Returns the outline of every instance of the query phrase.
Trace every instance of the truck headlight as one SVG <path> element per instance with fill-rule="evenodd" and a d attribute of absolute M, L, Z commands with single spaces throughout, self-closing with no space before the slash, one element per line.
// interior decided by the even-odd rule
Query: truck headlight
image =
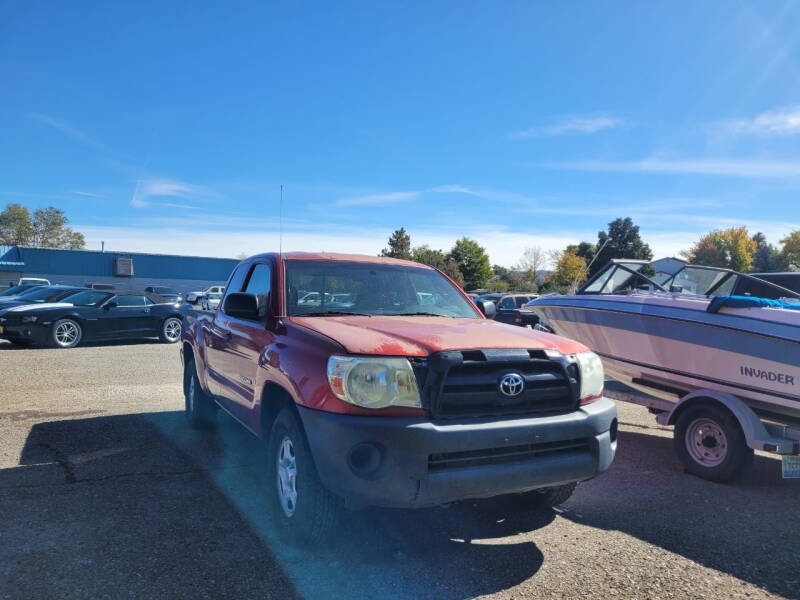
<path fill-rule="evenodd" d="M 604 385 L 604 372 L 601 360 L 593 351 L 576 354 L 576 358 L 580 373 L 580 403 L 583 405 L 598 399 L 602 396 Z"/>
<path fill-rule="evenodd" d="M 21 322 L 24 323 L 34 323 L 38 321 L 38 316 L 28 315 L 30 316 L 23 316 Z"/>
<path fill-rule="evenodd" d="M 338 398 L 357 406 L 373 409 L 378 409 L 395 406 L 421 408 L 420 397 L 414 373 L 408 360 L 404 358 L 388 357 L 367 357 L 334 355 L 328 360 L 327 373 L 331 389 Z"/>

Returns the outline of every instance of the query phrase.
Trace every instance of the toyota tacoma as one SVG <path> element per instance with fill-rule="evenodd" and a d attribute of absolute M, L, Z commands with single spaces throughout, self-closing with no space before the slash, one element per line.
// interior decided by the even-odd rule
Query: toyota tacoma
<path fill-rule="evenodd" d="M 318 540 L 331 531 L 342 506 L 427 507 L 468 499 L 514 494 L 523 504 L 552 506 L 567 500 L 577 483 L 606 471 L 616 451 L 617 415 L 614 403 L 603 396 L 604 373 L 599 358 L 580 343 L 550 334 L 492 321 L 493 303 L 475 303 L 443 273 L 422 264 L 388 258 L 340 254 L 272 253 L 246 258 L 233 270 L 218 312 L 189 311 L 184 320 L 181 349 L 186 415 L 192 426 L 212 425 L 220 408 L 265 443 L 267 495 L 280 528 L 297 540 Z"/>

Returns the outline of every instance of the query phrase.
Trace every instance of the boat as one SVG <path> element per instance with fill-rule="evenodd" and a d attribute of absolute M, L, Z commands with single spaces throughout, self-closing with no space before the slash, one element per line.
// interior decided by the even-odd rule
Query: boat
<path fill-rule="evenodd" d="M 800 293 L 765 280 L 731 270 L 690 264 L 674 257 L 653 261 L 614 259 L 573 294 L 541 296 L 524 307 L 538 315 L 541 326 L 557 334 L 580 341 L 601 356 L 607 377 L 625 385 L 633 394 L 620 394 L 619 399 L 636 401 L 661 414 L 665 423 L 676 422 L 678 405 L 695 397 L 718 400 L 737 416 L 751 448 L 761 449 L 765 443 L 769 450 L 787 426 L 800 433 Z M 799 446 L 796 441 L 780 446 L 797 456 Z M 764 427 L 744 423 L 753 415 Z M 800 434 L 791 433 L 790 442 Z"/>

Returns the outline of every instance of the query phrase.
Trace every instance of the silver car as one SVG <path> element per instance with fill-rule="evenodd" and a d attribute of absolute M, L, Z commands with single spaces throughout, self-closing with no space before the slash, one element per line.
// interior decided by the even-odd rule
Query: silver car
<path fill-rule="evenodd" d="M 220 302 L 222 298 L 222 293 L 210 293 L 203 296 L 201 300 L 201 307 L 205 310 L 209 310 L 214 311 L 218 309 Z"/>

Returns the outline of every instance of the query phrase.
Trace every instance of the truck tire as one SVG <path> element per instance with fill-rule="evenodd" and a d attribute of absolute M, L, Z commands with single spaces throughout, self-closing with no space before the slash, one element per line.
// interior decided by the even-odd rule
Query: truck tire
<path fill-rule="evenodd" d="M 674 435 L 674 443 L 676 451 L 686 471 L 704 479 L 717 482 L 728 482 L 739 476 L 752 461 L 754 451 L 747 446 L 746 439 L 735 416 L 725 408 L 709 403 L 699 403 L 685 409 L 677 419 Z"/>
<path fill-rule="evenodd" d="M 292 406 L 281 409 L 274 422 L 268 442 L 267 463 L 267 483 L 268 494 L 278 528 L 283 536 L 288 540 L 302 544 L 315 544 L 327 540 L 336 528 L 340 510 L 340 500 L 325 488 L 320 480 L 300 420 Z"/>
<path fill-rule="evenodd" d="M 190 426 L 196 429 L 209 428 L 213 426 L 216 422 L 216 407 L 212 398 L 203 391 L 198 378 L 193 358 L 188 358 L 185 362 L 184 372 L 185 415 Z"/>
<path fill-rule="evenodd" d="M 558 486 L 544 488 L 521 494 L 518 495 L 518 499 L 528 508 L 539 509 L 550 509 L 566 502 L 572 495 L 576 487 L 577 483 L 571 483 Z"/>

